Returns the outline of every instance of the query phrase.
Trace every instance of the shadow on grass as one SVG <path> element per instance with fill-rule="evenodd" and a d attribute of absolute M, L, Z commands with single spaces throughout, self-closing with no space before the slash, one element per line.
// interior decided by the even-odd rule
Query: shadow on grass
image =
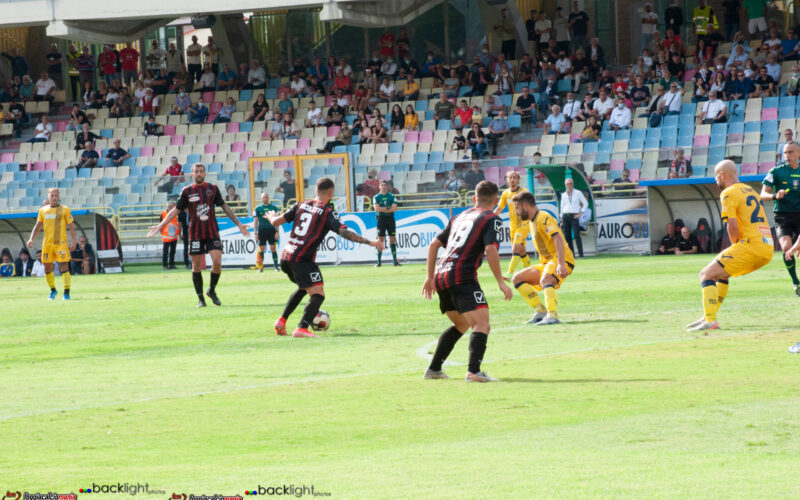
<path fill-rule="evenodd" d="M 525 378 L 502 378 L 502 382 L 523 383 L 533 383 L 546 384 L 550 383 L 557 384 L 580 383 L 628 383 L 651 382 L 675 382 L 675 379 L 605 379 L 601 378 L 591 379 L 547 379 Z"/>
<path fill-rule="evenodd" d="M 647 319 L 627 319 L 605 318 L 594 318 L 596 319 L 578 320 L 568 320 L 564 325 L 581 324 L 606 323 L 610 323 L 612 324 L 617 323 L 630 324 L 647 323 L 650 321 Z"/>

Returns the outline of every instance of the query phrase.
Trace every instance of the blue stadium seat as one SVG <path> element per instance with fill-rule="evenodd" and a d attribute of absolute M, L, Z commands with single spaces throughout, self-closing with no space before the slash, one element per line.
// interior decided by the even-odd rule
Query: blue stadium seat
<path fill-rule="evenodd" d="M 440 151 L 432 151 L 430 154 L 429 158 L 429 162 L 432 163 L 441 163 L 444 159 L 444 152 Z"/>
<path fill-rule="evenodd" d="M 665 136 L 662 136 L 661 141 L 661 148 L 673 148 L 677 147 L 678 140 L 677 135 L 669 135 Z"/>
<path fill-rule="evenodd" d="M 335 176 L 340 174 L 341 170 L 341 166 L 339 165 L 330 165 L 325 168 L 325 175 L 328 176 Z"/>
<path fill-rule="evenodd" d="M 393 142 L 388 145 L 390 146 L 389 147 L 388 152 L 391 154 L 402 154 L 403 148 L 403 143 L 397 142 Z"/>
<path fill-rule="evenodd" d="M 744 131 L 745 133 L 754 132 L 761 132 L 761 122 L 759 121 L 753 121 L 751 122 L 746 122 L 744 127 Z"/>
<path fill-rule="evenodd" d="M 794 119 L 795 117 L 795 109 L 792 107 L 785 108 L 781 107 L 780 109 L 779 107 L 778 117 L 780 120 L 785 119 Z"/>
<path fill-rule="evenodd" d="M 395 166 L 395 171 L 400 172 L 409 172 L 411 167 L 411 165 L 407 162 L 400 162 Z"/>
<path fill-rule="evenodd" d="M 107 188 L 113 187 L 114 179 L 109 177 L 104 177 L 100 179 L 99 178 L 98 185 Z"/>
<path fill-rule="evenodd" d="M 777 131 L 779 123 L 778 120 L 765 120 L 759 123 L 761 123 L 761 132 L 764 133 L 774 130 Z"/>
<path fill-rule="evenodd" d="M 354 145 L 359 145 L 360 139 L 357 135 L 354 135 L 351 140 L 351 145 L 356 146 Z"/>
<path fill-rule="evenodd" d="M 727 143 L 727 135 L 719 134 L 713 134 L 713 130 L 710 139 L 710 146 L 725 146 Z"/>
<path fill-rule="evenodd" d="M 427 169 L 428 163 L 424 162 L 418 162 L 420 163 L 415 162 L 415 163 L 411 165 L 411 171 L 417 171 L 421 172 Z"/>
<path fill-rule="evenodd" d="M 222 170 L 222 163 L 218 162 L 213 162 L 215 163 L 210 163 L 207 167 L 207 171 L 210 173 L 220 173 Z"/>
<path fill-rule="evenodd" d="M 796 96 L 784 95 L 780 97 L 779 108 L 787 107 L 792 109 L 796 106 L 797 102 Z"/>
<path fill-rule="evenodd" d="M 253 92 L 250 88 L 245 90 L 241 90 L 239 94 L 239 100 L 242 101 L 249 101 L 253 99 Z"/>
<path fill-rule="evenodd" d="M 58 186 L 61 188 L 71 188 L 73 184 L 73 182 L 72 178 L 68 178 L 66 177 L 59 181 Z"/>
<path fill-rule="evenodd" d="M 437 130 L 449 130 L 452 128 L 451 125 L 451 121 L 446 119 L 440 119 L 437 125 Z M 511 123 L 510 116 L 509 118 L 509 123 Z"/>
<path fill-rule="evenodd" d="M 715 164 L 725 159 L 726 147 L 710 147 L 708 155 L 708 164 Z"/>
<path fill-rule="evenodd" d="M 143 169 L 143 176 L 150 177 L 154 176 L 156 173 L 156 167 L 154 166 L 144 166 Z"/>
<path fill-rule="evenodd" d="M 615 139 L 615 135 L 614 131 L 607 130 L 602 132 L 601 133 L 600 140 L 604 142 L 613 142 Z"/>
<path fill-rule="evenodd" d="M 640 150 L 644 149 L 644 138 L 643 136 L 641 137 L 631 138 L 629 142 L 629 150 Z M 586 152 L 585 145 L 584 147 L 584 153 Z"/>
<path fill-rule="evenodd" d="M 614 146 L 613 140 L 609 141 L 605 140 L 601 140 L 598 147 L 598 153 L 611 153 L 613 150 L 613 144 Z M 553 150 L 554 154 L 567 154 L 567 145 L 560 145 L 564 147 L 563 153 L 557 153 L 555 145 Z"/>
<path fill-rule="evenodd" d="M 469 86 L 461 86 L 459 89 L 459 97 L 461 97 L 465 96 L 465 94 L 471 91 L 471 87 Z"/>
<path fill-rule="evenodd" d="M 275 78 L 270 78 L 268 82 L 268 88 L 273 89 L 278 89 L 281 85 L 281 80 L 280 76 Z"/>
<path fill-rule="evenodd" d="M 506 108 L 509 108 L 512 104 L 512 98 L 513 98 L 512 94 L 504 94 L 500 96 L 500 98 Z M 561 93 L 561 90 L 557 91 Z M 566 80 L 560 80 L 563 81 L 568 81 Z"/>
<path fill-rule="evenodd" d="M 192 164 L 198 163 L 202 160 L 202 155 L 200 154 L 189 154 L 187 157 L 187 163 Z"/>
<path fill-rule="evenodd" d="M 39 172 L 40 176 L 39 177 L 41 181 L 51 180 L 53 177 L 53 172 L 51 171 L 43 171 Z"/>
<path fill-rule="evenodd" d="M 645 141 L 645 150 L 658 150 L 660 147 L 660 137 L 647 137 Z"/>
<path fill-rule="evenodd" d="M 40 179 L 40 172 L 38 171 L 32 171 L 27 173 L 27 179 L 25 179 L 29 182 L 34 181 L 39 181 Z"/>
<path fill-rule="evenodd" d="M 366 166 L 355 166 L 353 169 L 355 174 L 360 174 L 367 175 L 368 171 L 368 167 Z"/>
<path fill-rule="evenodd" d="M 278 95 L 277 88 L 269 88 L 264 91 L 265 97 L 265 98 L 269 100 L 273 100 L 278 98 Z"/>
<path fill-rule="evenodd" d="M 711 128 L 711 132 L 712 136 L 716 134 L 720 134 L 725 135 L 727 134 L 727 123 L 714 123 Z"/>
<path fill-rule="evenodd" d="M 631 130 L 629 129 L 623 129 L 625 130 L 620 130 L 616 132 L 615 136 L 615 140 L 630 140 L 631 134 Z"/>
<path fill-rule="evenodd" d="M 102 129 L 100 133 L 100 136 L 104 138 L 111 139 L 113 138 L 113 129 Z"/>
<path fill-rule="evenodd" d="M 341 145 L 337 145 L 339 146 L 335 146 L 333 150 L 333 153 L 337 154 L 346 153 L 347 151 L 347 146 Z"/>
<path fill-rule="evenodd" d="M 428 104 L 428 100 L 418 100 L 417 102 L 416 100 L 414 107 L 415 111 L 426 111 L 429 109 Z"/>
<path fill-rule="evenodd" d="M 611 154 L 609 153 L 597 153 L 595 160 L 596 165 L 597 164 L 609 164 L 611 159 Z"/>
<path fill-rule="evenodd" d="M 78 178 L 89 178 L 91 175 L 91 169 L 80 169 L 80 170 L 77 175 Z"/>
<path fill-rule="evenodd" d="M 560 93 L 564 93 L 568 92 L 572 90 L 572 81 L 573 80 L 564 78 L 564 79 L 559 80 L 557 84 L 557 92 Z"/>
<path fill-rule="evenodd" d="M 270 169 L 261 169 L 258 174 L 257 179 L 260 182 L 266 182 L 271 178 L 272 174 L 272 170 Z"/>
<path fill-rule="evenodd" d="M 503 160 L 503 166 L 510 167 L 516 167 L 520 165 L 520 158 L 518 157 L 510 157 Z M 565 153 L 556 153 L 559 154 L 567 154 Z"/>
<path fill-rule="evenodd" d="M 528 86 L 528 82 L 518 82 L 516 83 L 515 84 L 515 93 L 520 94 L 518 93 L 522 93 L 522 88 Z"/>
<path fill-rule="evenodd" d="M 591 141 L 589 142 L 585 142 L 583 148 L 583 153 L 588 154 L 590 154 L 597 153 L 599 145 L 599 143 L 595 141 Z"/>
<path fill-rule="evenodd" d="M 245 121 L 246 122 L 241 122 L 239 125 L 239 132 L 245 132 L 249 133 L 252 132 L 253 128 L 253 122 Z"/>
<path fill-rule="evenodd" d="M 646 135 L 646 129 L 633 129 L 631 132 L 631 140 L 637 139 L 641 139 L 644 140 Z"/>
<path fill-rule="evenodd" d="M 677 128 L 679 123 L 679 115 L 668 115 L 663 118 L 662 124 L 662 128 Z"/>
<path fill-rule="evenodd" d="M 130 177 L 138 177 L 142 175 L 142 166 L 134 166 L 130 168 L 129 178 Z"/>
<path fill-rule="evenodd" d="M 354 144 L 356 145 L 351 145 L 347 147 L 347 153 L 349 153 L 358 156 L 360 153 L 360 145 L 358 144 Z"/>
<path fill-rule="evenodd" d="M 661 136 L 662 140 L 666 138 L 677 138 L 679 134 L 678 133 L 678 129 L 676 128 L 663 128 L 661 132 Z"/>
<path fill-rule="evenodd" d="M 762 109 L 767 108 L 777 108 L 779 105 L 779 99 L 780 98 L 772 96 L 774 97 L 767 97 L 763 98 L 762 105 Z"/>
<path fill-rule="evenodd" d="M 135 158 L 141 155 L 141 148 L 139 147 L 131 147 L 128 151 L 132 158 Z"/>
<path fill-rule="evenodd" d="M 625 167 L 629 170 L 640 170 L 642 166 L 642 160 L 640 159 L 630 159 L 626 161 Z"/>
<path fill-rule="evenodd" d="M 423 112 L 425 113 L 425 120 L 433 120 L 434 118 L 434 114 L 435 114 L 434 110 L 427 110 Z"/>
<path fill-rule="evenodd" d="M 72 179 L 76 178 L 77 177 L 77 173 L 75 169 L 69 169 L 65 170 L 65 178 Z"/>
<path fill-rule="evenodd" d="M 416 152 L 414 155 L 414 163 L 427 163 L 428 159 L 428 153 L 424 152 Z"/>
<path fill-rule="evenodd" d="M 187 173 L 191 172 L 192 166 L 188 161 L 182 165 L 182 171 L 183 173 Z"/>
<path fill-rule="evenodd" d="M 681 115 L 687 115 L 694 116 L 696 111 L 696 103 L 688 102 L 690 103 L 683 103 L 681 109 Z"/>

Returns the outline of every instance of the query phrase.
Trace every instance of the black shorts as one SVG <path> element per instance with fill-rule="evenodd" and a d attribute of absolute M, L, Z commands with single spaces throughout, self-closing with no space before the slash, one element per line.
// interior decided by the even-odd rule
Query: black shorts
<path fill-rule="evenodd" d="M 456 311 L 461 314 L 483 308 L 488 308 L 484 293 L 477 282 L 473 282 L 453 286 L 446 289 L 437 291 L 439 298 L 440 311 L 444 314 L 448 311 Z"/>
<path fill-rule="evenodd" d="M 222 246 L 220 238 L 209 238 L 211 239 L 191 240 L 189 243 L 189 255 L 199 255 L 206 254 L 211 251 L 214 250 L 222 251 Z"/>
<path fill-rule="evenodd" d="M 396 223 L 394 217 L 383 217 L 379 216 L 377 220 L 378 237 L 384 237 L 388 234 L 390 236 L 396 236 Z"/>
<path fill-rule="evenodd" d="M 259 228 L 258 233 L 258 245 L 263 246 L 268 243 L 271 245 L 275 245 L 278 239 L 277 235 L 277 231 L 274 227 L 270 226 L 269 228 Z"/>
<path fill-rule="evenodd" d="M 783 213 L 775 213 L 775 228 L 777 237 L 788 236 L 793 239 L 798 235 L 800 235 L 800 213 L 794 212 L 787 212 Z"/>
<path fill-rule="evenodd" d="M 323 280 L 321 272 L 317 264 L 313 262 L 303 261 L 295 262 L 284 260 L 281 263 L 281 269 L 289 278 L 293 282 L 300 288 L 303 289 L 316 285 L 323 285 Z"/>

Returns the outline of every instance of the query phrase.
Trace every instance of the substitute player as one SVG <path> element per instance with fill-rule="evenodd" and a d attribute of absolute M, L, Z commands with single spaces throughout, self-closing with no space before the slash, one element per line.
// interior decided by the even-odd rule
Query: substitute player
<path fill-rule="evenodd" d="M 27 242 L 27 247 L 32 247 L 35 240 L 40 230 L 44 228 L 42 251 L 41 259 L 44 266 L 46 281 L 51 291 L 48 299 L 53 300 L 57 297 L 57 291 L 55 287 L 55 278 L 53 272 L 54 262 L 58 263 L 64 286 L 63 300 L 70 300 L 71 276 L 69 270 L 69 263 L 71 259 L 71 251 L 75 250 L 77 240 L 74 222 L 70 208 L 60 204 L 60 194 L 58 188 L 51 188 L 48 192 L 48 204 L 42 207 L 39 211 L 36 223 Z M 71 243 L 68 244 L 67 235 L 67 226 L 70 231 Z"/>
<path fill-rule="evenodd" d="M 774 213 L 776 234 L 784 256 L 783 261 L 793 282 L 795 295 L 800 297 L 800 282 L 797 275 L 796 260 L 793 254 L 788 251 L 794 239 L 800 236 L 800 144 L 793 141 L 784 145 L 783 154 L 785 160 L 771 169 L 764 178 L 760 197 L 762 201 L 774 200 Z"/>
<path fill-rule="evenodd" d="M 380 192 L 373 197 L 373 205 L 377 215 L 377 222 L 378 236 L 382 241 L 388 234 L 394 266 L 401 266 L 397 260 L 396 239 L 396 224 L 394 215 L 398 207 L 394 194 L 388 191 L 388 181 L 382 180 L 379 185 Z M 382 251 L 378 250 L 377 254 L 378 258 L 375 267 L 381 267 L 381 261 Z"/>
<path fill-rule="evenodd" d="M 481 371 L 481 364 L 486 348 L 490 328 L 488 304 L 477 278 L 477 270 L 480 266 L 485 252 L 491 270 L 506 300 L 511 300 L 513 292 L 504 282 L 498 252 L 498 237 L 503 228 L 502 221 L 492 210 L 498 199 L 498 187 L 489 181 L 482 181 L 477 184 L 475 205 L 449 221 L 447 226 L 438 234 L 429 247 L 427 257 L 427 276 L 421 292 L 425 298 L 431 299 L 434 293 L 438 293 L 440 310 L 453 324 L 441 334 L 430 364 L 422 377 L 426 379 L 444 379 L 449 378 L 442 370 L 442 366 L 457 342 L 468 328 L 472 329 L 469 347 L 469 361 L 466 382 L 490 382 L 498 380 Z M 445 247 L 444 255 L 436 266 L 438 250 Z"/>
<path fill-rule="evenodd" d="M 318 337 L 307 329 L 317 314 L 325 298 L 321 271 L 315 261 L 318 248 L 329 231 L 335 232 L 343 238 L 357 243 L 368 244 L 382 250 L 383 242 L 379 239 L 372 241 L 366 239 L 348 229 L 341 221 L 331 201 L 334 195 L 334 183 L 331 179 L 324 177 L 316 182 L 316 195 L 314 199 L 294 204 L 283 214 L 279 216 L 268 214 L 269 222 L 276 227 L 289 222 L 293 222 L 292 230 L 283 250 L 281 258 L 281 268 L 298 288 L 291 295 L 280 318 L 274 324 L 276 335 L 286 335 L 286 321 L 306 295 L 310 297 L 300 322 L 293 332 L 292 337 Z"/>
<path fill-rule="evenodd" d="M 512 198 L 518 217 L 529 224 L 535 247 L 540 259 L 540 263 L 522 270 L 514 275 L 513 284 L 523 298 L 535 311 L 528 324 L 547 325 L 560 323 L 558 316 L 558 302 L 557 291 L 563 282 L 575 267 L 574 255 L 565 242 L 564 236 L 557 222 L 552 216 L 538 208 L 533 194 L 526 191 L 517 194 Z M 544 307 L 536 291 L 543 291 L 545 298 Z"/>
<path fill-rule="evenodd" d="M 688 325 L 688 329 L 695 331 L 718 329 L 719 325 L 716 319 L 717 312 L 727 294 L 729 278 L 750 273 L 769 263 L 774 252 L 774 245 L 764 209 L 756 191 L 738 180 L 736 164 L 730 160 L 724 160 L 715 166 L 715 177 L 717 184 L 721 190 L 721 217 L 723 222 L 727 222 L 727 229 L 732 245 L 718 254 L 713 261 L 700 272 L 704 313 L 704 317 Z"/>
<path fill-rule="evenodd" d="M 271 225 L 266 215 L 270 212 L 277 213 L 282 209 L 271 203 L 268 193 L 261 193 L 261 204 L 255 208 L 253 215 L 254 219 L 253 222 L 254 232 L 258 238 L 258 247 L 256 268 L 259 272 L 263 272 L 263 264 L 264 252 L 268 243 L 271 251 L 275 271 L 279 272 L 278 256 L 276 246 L 278 239 L 278 228 Z"/>
<path fill-rule="evenodd" d="M 505 178 L 508 188 L 502 194 L 499 202 L 494 212 L 499 215 L 508 204 L 509 214 L 509 221 L 513 255 L 507 272 L 505 278 L 509 281 L 520 261 L 526 269 L 530 265 L 530 260 L 527 254 L 525 245 L 529 232 L 529 226 L 520 220 L 515 210 L 512 198 L 517 194 L 521 192 L 528 192 L 528 190 L 520 186 L 520 174 L 516 171 L 512 170 L 507 172 Z"/>
<path fill-rule="evenodd" d="M 207 307 L 203 294 L 203 282 L 201 267 L 206 254 L 211 255 L 212 265 L 209 287 L 205 294 L 219 307 L 221 302 L 215 292 L 221 273 L 222 244 L 220 238 L 214 207 L 219 206 L 238 228 L 245 237 L 249 237 L 248 229 L 240 222 L 231 208 L 225 202 L 217 186 L 205 182 L 205 164 L 197 163 L 192 166 L 193 183 L 183 188 L 177 203 L 157 226 L 152 226 L 147 236 L 151 237 L 160 232 L 162 228 L 178 215 L 179 211 L 188 209 L 189 219 L 189 252 L 192 262 L 192 277 L 195 290 L 199 300 L 196 307 Z"/>

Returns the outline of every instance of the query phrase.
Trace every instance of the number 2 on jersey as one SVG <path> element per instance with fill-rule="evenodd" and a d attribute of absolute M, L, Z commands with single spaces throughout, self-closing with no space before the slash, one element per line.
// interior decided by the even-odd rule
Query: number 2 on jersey
<path fill-rule="evenodd" d="M 760 200 L 756 196 L 751 195 L 746 198 L 746 206 L 756 205 L 751 215 L 750 223 L 761 223 L 765 222 L 764 217 L 760 216 L 760 210 L 763 206 Z"/>

